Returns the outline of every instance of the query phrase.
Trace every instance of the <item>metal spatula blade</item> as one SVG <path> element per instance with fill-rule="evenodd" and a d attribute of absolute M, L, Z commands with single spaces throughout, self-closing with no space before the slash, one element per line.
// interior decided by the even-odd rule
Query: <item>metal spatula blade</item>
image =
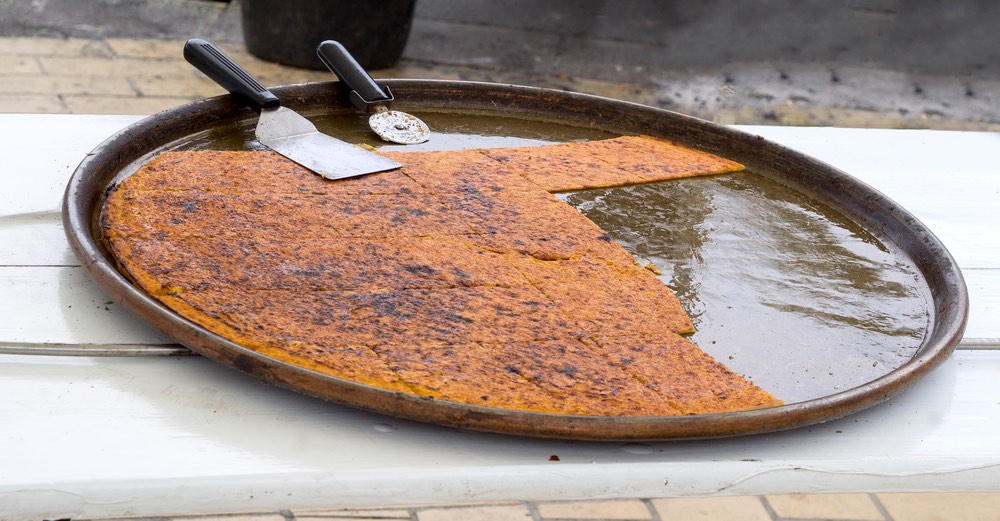
<path fill-rule="evenodd" d="M 338 179 L 395 169 L 403 165 L 387 158 L 319 132 L 313 123 L 292 110 L 282 106 L 278 98 L 210 42 L 197 38 L 188 40 L 184 47 L 184 58 L 214 81 L 260 112 L 255 134 L 258 141 L 269 148 L 322 176 L 331 179 Z"/>
<path fill-rule="evenodd" d="M 262 110 L 255 132 L 258 141 L 269 148 L 322 176 L 331 179 L 338 179 L 395 169 L 403 165 L 385 157 L 346 143 L 318 131 L 312 123 L 297 113 L 285 107 L 279 107 L 273 110 Z"/>

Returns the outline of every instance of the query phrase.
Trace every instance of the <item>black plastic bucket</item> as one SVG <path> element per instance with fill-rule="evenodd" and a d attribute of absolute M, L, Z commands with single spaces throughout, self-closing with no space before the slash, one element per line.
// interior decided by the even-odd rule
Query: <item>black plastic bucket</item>
<path fill-rule="evenodd" d="M 328 39 L 337 40 L 345 46 L 365 69 L 381 69 L 393 66 L 402 54 L 410 31 L 416 0 L 383 0 L 379 1 L 351 0 L 241 0 L 241 15 L 245 44 L 250 53 L 262 59 L 296 67 L 326 70 L 316 54 L 317 44 Z"/>

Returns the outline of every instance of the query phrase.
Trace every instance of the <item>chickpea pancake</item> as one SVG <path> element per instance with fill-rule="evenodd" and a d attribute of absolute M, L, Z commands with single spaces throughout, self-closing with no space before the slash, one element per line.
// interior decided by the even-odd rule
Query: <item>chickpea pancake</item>
<path fill-rule="evenodd" d="M 551 192 L 649 182 L 740 170 L 739 164 L 662 140 L 635 136 L 604 140 L 518 148 L 384 153 L 405 165 L 399 170 L 334 181 L 324 179 L 272 152 L 193 151 L 164 153 L 124 180 L 108 196 L 100 220 L 105 244 L 124 273 L 139 287 L 182 316 L 227 339 L 269 356 L 310 370 L 381 389 L 451 402 L 544 413 L 598 416 L 662 416 L 701 414 L 775 406 L 782 402 L 730 370 L 682 337 L 694 329 L 675 294 L 596 225 Z"/>

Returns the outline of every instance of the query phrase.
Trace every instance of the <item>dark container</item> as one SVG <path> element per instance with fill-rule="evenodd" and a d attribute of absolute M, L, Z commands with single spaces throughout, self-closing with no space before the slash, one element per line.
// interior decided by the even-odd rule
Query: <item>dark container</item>
<path fill-rule="evenodd" d="M 393 66 L 401 56 L 410 32 L 416 0 L 242 0 L 241 5 L 241 17 L 245 44 L 250 53 L 262 59 L 296 67 L 325 70 L 325 65 L 317 58 L 316 49 L 319 43 L 330 38 L 343 44 L 365 69 L 381 69 Z"/>

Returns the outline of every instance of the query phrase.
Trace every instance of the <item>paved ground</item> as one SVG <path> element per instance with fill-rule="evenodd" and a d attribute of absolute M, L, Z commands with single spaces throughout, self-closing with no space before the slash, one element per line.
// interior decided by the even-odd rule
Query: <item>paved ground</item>
<path fill-rule="evenodd" d="M 991 26 L 1000 14 L 1000 3 L 968 0 L 957 2 L 869 0 L 835 3 L 762 0 L 752 3 L 721 0 L 689 2 L 570 0 L 419 0 L 406 52 L 396 67 L 372 72 L 375 77 L 436 78 L 493 81 L 572 90 L 639 102 L 725 123 L 1000 130 L 1000 34 Z M 0 67 L 6 77 L 0 89 L 0 112 L 126 112 L 143 114 L 220 92 L 180 60 L 179 42 L 197 35 L 230 45 L 227 50 L 243 50 L 239 3 L 198 0 L 66 0 L 28 1 L 0 0 L 0 36 L 6 37 Z M 270 85 L 330 78 L 326 73 L 270 66 L 247 59 L 245 51 L 236 56 Z"/>
<path fill-rule="evenodd" d="M 681 2 L 570 0 L 420 0 L 406 51 L 396 67 L 373 72 L 373 76 L 496 81 L 580 91 L 662 107 L 724 123 L 826 125 L 874 127 L 1000 130 L 1000 33 L 992 28 L 1000 13 L 1000 3 L 964 1 L 941 6 L 931 1 L 857 0 L 847 3 L 798 2 L 787 0 Z M 196 0 L 58 0 L 36 1 L 0 0 L 0 112 L 149 114 L 187 101 L 223 93 L 180 58 L 184 39 L 197 35 L 212 39 L 268 86 L 332 79 L 328 72 L 285 67 L 254 58 L 244 49 L 237 3 Z M 844 520 L 907 521 L 1000 519 L 1000 494 L 829 494 L 691 499 L 506 503 L 364 510 L 290 511 L 176 518 L 200 521 L 272 521 L 352 519 L 406 519 L 419 521 L 556 520 Z"/>
<path fill-rule="evenodd" d="M 999 518 L 1000 496 L 992 494 L 830 494 L 750 497 L 726 497 L 716 498 L 510 503 L 403 508 L 289 511 L 257 513 L 146 519 L 141 521 L 472 521 L 797 521 L 993 521 Z"/>

